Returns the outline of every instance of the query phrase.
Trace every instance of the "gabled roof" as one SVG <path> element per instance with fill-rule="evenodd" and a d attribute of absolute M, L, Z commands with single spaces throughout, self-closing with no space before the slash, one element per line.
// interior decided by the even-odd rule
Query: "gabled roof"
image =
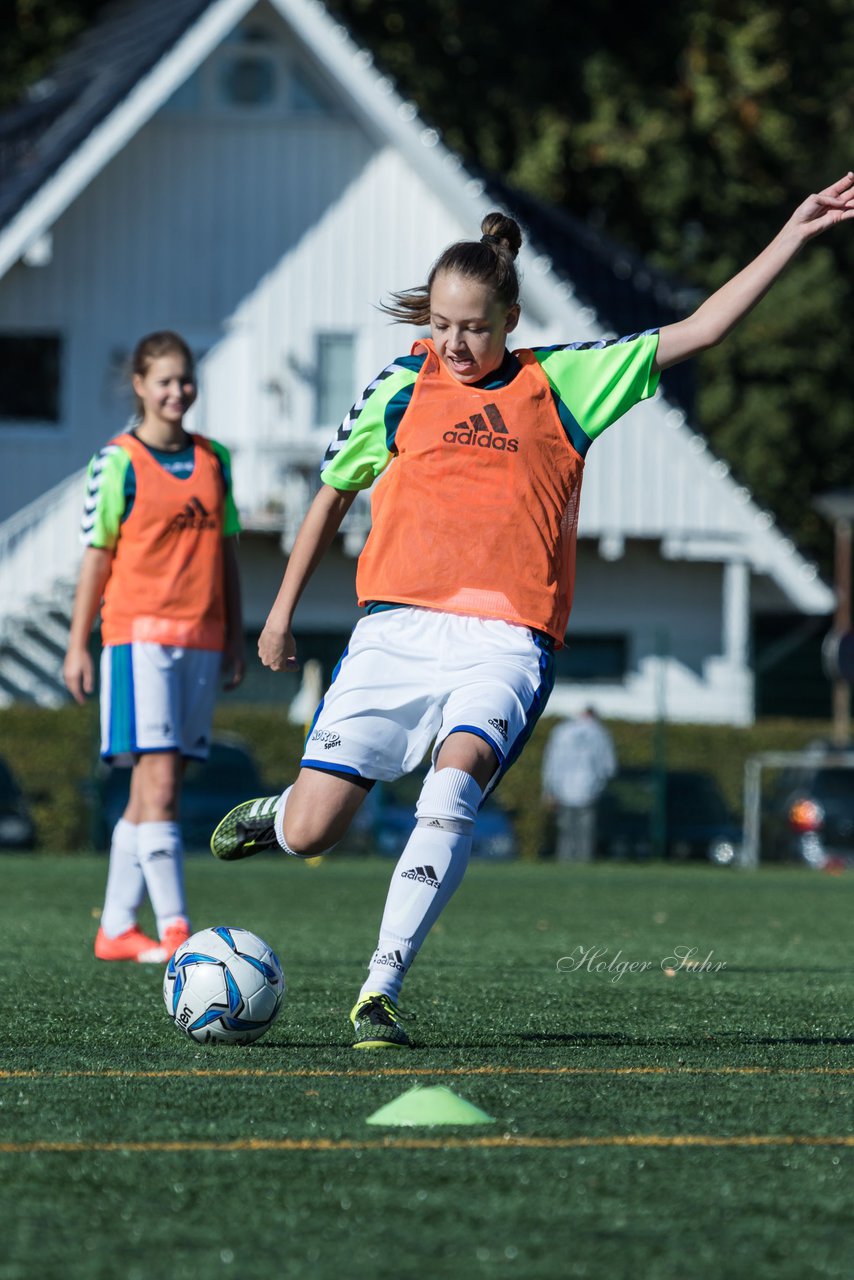
<path fill-rule="evenodd" d="M 242 18 L 256 0 L 112 0 L 94 23 L 58 61 L 52 73 L 31 91 L 29 101 L 0 115 L 0 278 L 52 224 Z"/>
<path fill-rule="evenodd" d="M 208 0 L 116 0 L 104 8 L 96 23 L 83 34 L 58 61 L 49 77 L 33 87 L 25 104 L 0 114 L 0 226 L 5 226 L 154 65 L 210 4 Z"/>
<path fill-rule="evenodd" d="M 0 116 L 0 277 L 18 260 L 250 11 L 257 0 L 116 0 L 57 66 L 40 99 Z M 371 52 L 357 46 L 318 0 L 267 0 L 284 19 L 307 54 L 341 90 L 353 112 L 372 136 L 395 148 L 465 226 L 495 206 L 485 179 L 467 170 L 458 157 L 444 147 L 437 132 L 420 120 L 415 105 L 400 98 L 391 82 L 374 68 Z M 638 304 L 641 273 L 631 255 L 614 253 L 601 237 L 593 254 L 579 223 L 504 188 L 503 203 L 527 225 L 532 238 L 521 254 L 526 303 L 546 317 L 556 333 L 572 334 L 582 317 L 586 331 L 631 330 L 614 308 Z M 831 610 L 834 596 L 745 490 L 734 483 L 725 464 L 712 461 L 702 478 L 707 506 L 740 511 L 741 517 L 727 531 L 756 570 L 770 575 L 801 609 L 817 614 Z M 706 443 L 685 424 L 684 414 L 662 398 L 646 407 L 674 428 L 680 449 L 702 454 Z M 657 308 L 652 325 L 673 318 L 677 290 L 658 273 L 646 273 Z M 609 304 L 591 267 L 596 257 L 616 280 L 633 281 L 627 289 L 613 288 Z M 706 525 L 690 530 L 690 537 L 707 533 Z M 586 293 L 592 307 L 581 311 Z M 714 520 L 714 536 L 724 532 Z"/>

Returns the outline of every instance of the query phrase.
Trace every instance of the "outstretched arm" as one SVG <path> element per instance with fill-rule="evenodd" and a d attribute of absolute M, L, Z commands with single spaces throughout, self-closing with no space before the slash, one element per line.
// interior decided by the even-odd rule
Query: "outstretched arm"
<path fill-rule="evenodd" d="M 259 639 L 258 650 L 262 664 L 276 671 L 296 668 L 295 646 L 291 632 L 293 615 L 298 601 L 311 576 L 333 539 L 356 496 L 356 491 L 337 490 L 326 484 L 322 484 L 300 528 L 291 552 L 280 589 Z"/>
<path fill-rule="evenodd" d="M 660 329 L 656 368 L 662 370 L 692 357 L 721 342 L 766 293 L 804 244 L 833 225 L 854 218 L 854 173 L 849 172 L 840 180 L 803 201 L 770 244 L 745 268 L 709 297 L 690 317 Z"/>

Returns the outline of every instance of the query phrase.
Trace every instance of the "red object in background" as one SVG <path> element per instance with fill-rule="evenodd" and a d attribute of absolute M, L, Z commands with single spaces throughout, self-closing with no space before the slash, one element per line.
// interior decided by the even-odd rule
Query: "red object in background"
<path fill-rule="evenodd" d="M 804 799 L 795 802 L 789 810 L 788 818 L 791 828 L 797 833 L 812 832 L 822 829 L 824 820 L 824 811 L 821 806 L 814 801 L 808 799 Z"/>

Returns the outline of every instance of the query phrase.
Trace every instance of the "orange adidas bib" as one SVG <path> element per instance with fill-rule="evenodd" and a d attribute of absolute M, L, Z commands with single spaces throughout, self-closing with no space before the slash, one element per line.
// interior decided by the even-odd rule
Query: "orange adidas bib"
<path fill-rule="evenodd" d="M 225 646 L 225 617 L 223 545 L 224 481 L 216 455 L 206 440 L 194 435 L 194 468 L 191 476 L 181 479 L 169 474 L 137 438 L 125 433 L 113 440 L 130 454 L 136 478 L 136 494 L 130 515 L 122 525 L 102 606 L 102 638 L 110 646 L 139 640 L 172 646 L 217 650 Z"/>
<path fill-rule="evenodd" d="M 372 528 L 358 564 L 357 591 L 360 603 L 386 601 L 417 605 L 453 613 L 496 618 L 546 632 L 562 645 L 572 601 L 577 520 L 584 461 L 571 446 L 558 415 L 548 380 L 530 350 L 515 353 L 523 368 L 508 386 L 490 391 L 461 384 L 445 369 L 428 339 L 414 345 L 428 353 L 396 436 L 397 455 L 377 482 L 372 497 Z"/>

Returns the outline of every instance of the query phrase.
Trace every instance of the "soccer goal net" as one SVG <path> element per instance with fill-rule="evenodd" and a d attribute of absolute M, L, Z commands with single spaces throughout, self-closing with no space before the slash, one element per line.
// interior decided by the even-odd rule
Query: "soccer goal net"
<path fill-rule="evenodd" d="M 740 866 L 756 868 L 762 860 L 800 860 L 809 865 L 821 868 L 846 851 L 854 860 L 854 751 L 836 750 L 823 745 L 796 752 L 763 752 L 752 756 L 745 762 L 744 785 L 744 824 Z"/>

